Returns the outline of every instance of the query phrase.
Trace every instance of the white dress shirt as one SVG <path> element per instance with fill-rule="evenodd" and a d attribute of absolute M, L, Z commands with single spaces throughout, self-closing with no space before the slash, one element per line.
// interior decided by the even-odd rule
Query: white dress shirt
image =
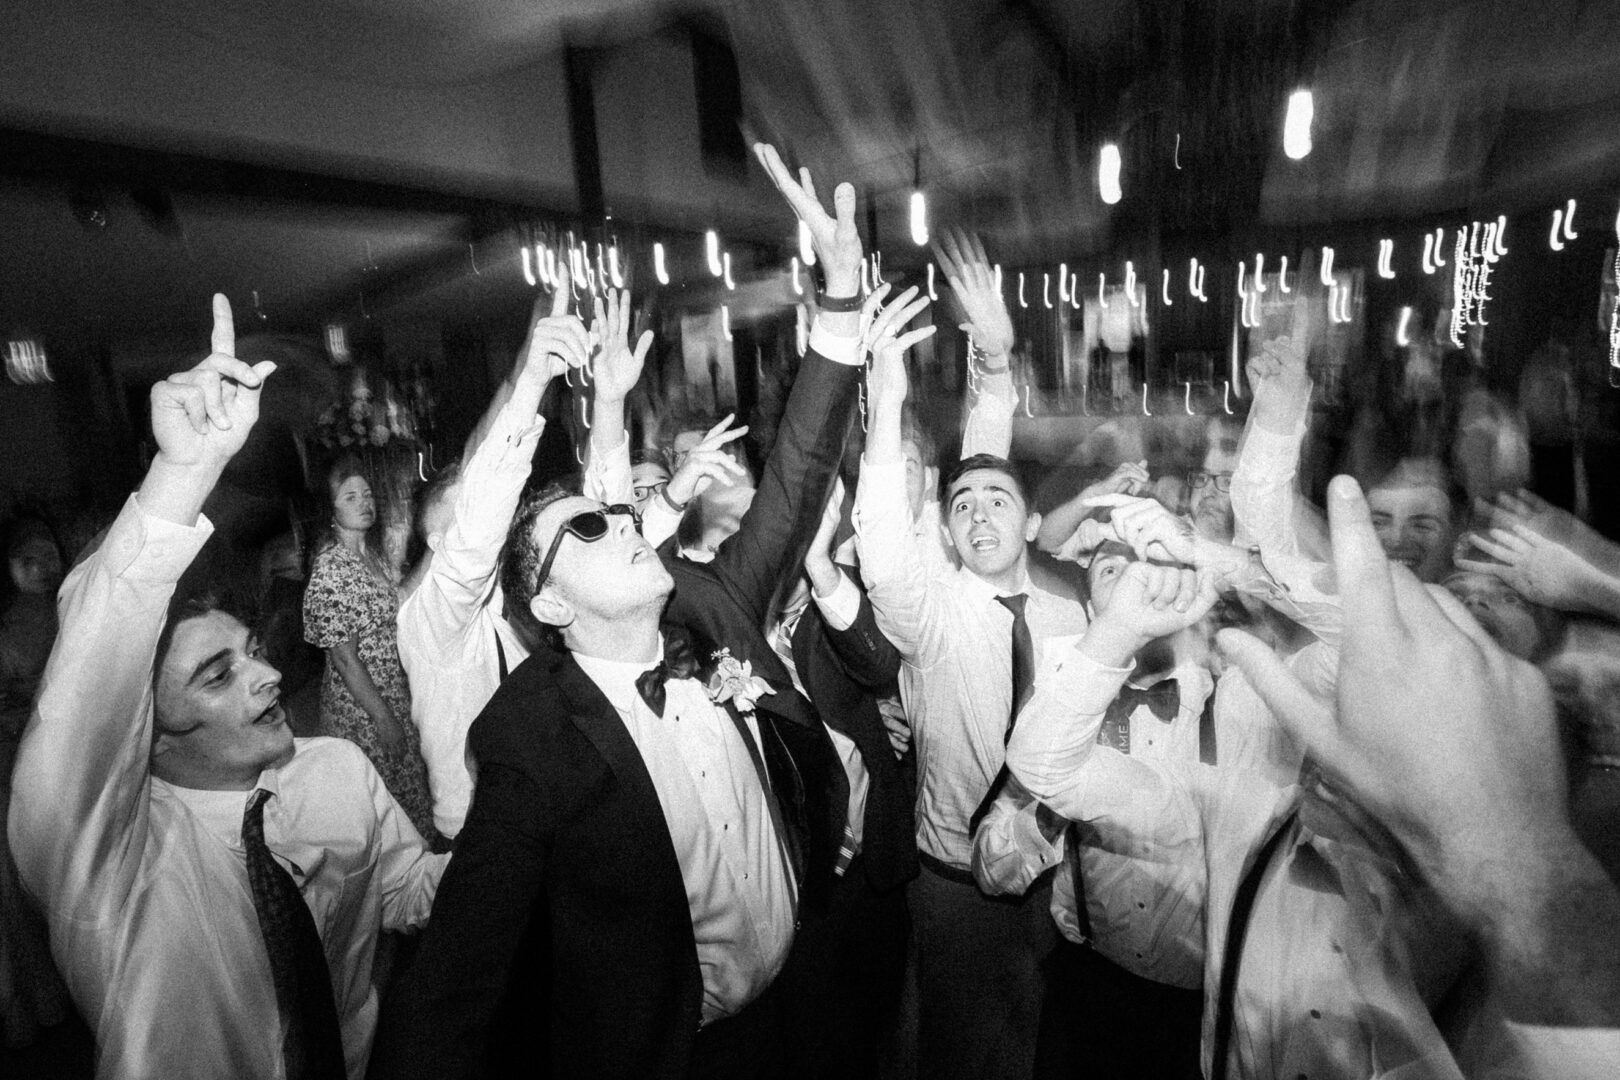
<path fill-rule="evenodd" d="M 1205 894 L 1203 1069 L 1208 1076 L 1227 931 L 1238 883 L 1262 843 L 1298 809 L 1260 883 L 1245 944 L 1236 998 L 1229 1076 L 1270 1080 L 1310 1077 L 1460 1078 L 1463 1074 L 1429 1011 L 1466 970 L 1463 936 L 1385 854 L 1350 823 L 1350 816 L 1297 786 L 1277 787 L 1244 770 L 1148 762 L 1096 744 L 1098 725 L 1120 675 L 1071 649 L 1045 666 L 1008 746 L 1008 766 L 1031 794 L 1061 816 L 1088 821 L 1097 843 L 1119 853 L 1187 863 L 1203 878 Z M 1522 1049 L 1515 1056 L 1487 1059 L 1474 1077 L 1611 1075 L 1616 1035 L 1611 1031 L 1513 1027 L 1509 1033 Z M 1583 1052 L 1568 1055 L 1568 1072 L 1534 1073 L 1537 1050 L 1573 1040 Z"/>
<path fill-rule="evenodd" d="M 1085 841 L 1090 831 L 1082 826 L 1081 860 L 1093 946 L 1101 955 L 1142 978 L 1192 990 L 1201 986 L 1204 963 L 1204 881 L 1198 867 L 1180 859 L 1163 857 L 1152 850 L 1127 855 Z M 975 837 L 973 872 L 984 892 L 1022 895 L 1042 872 L 1057 864 L 1052 886 L 1051 913 L 1061 933 L 1072 943 L 1086 942 L 1077 913 L 1072 855 L 1061 828 L 1049 836 L 1040 828 L 1036 800 L 1014 780 L 986 815 Z M 1129 717 L 1131 756 L 1145 761 L 1193 766 L 1200 760 L 1199 729 L 1205 702 L 1214 689 L 1213 680 L 1201 665 L 1173 671 L 1181 697 L 1176 716 L 1167 723 L 1146 706 L 1138 706 Z M 1076 707 L 1093 708 L 1106 683 L 1098 683 Z M 1115 695 L 1129 674 L 1129 669 L 1106 669 L 1118 678 Z M 1224 732 L 1218 732 L 1217 745 L 1225 752 Z M 1086 724 L 1086 717 L 1074 716 L 1071 723 Z"/>
<path fill-rule="evenodd" d="M 574 653 L 574 659 L 614 706 L 642 757 L 662 807 L 686 889 L 703 986 L 702 1018 L 705 1023 L 738 1013 L 765 990 L 781 970 L 793 940 L 796 917 L 796 887 L 752 757 L 728 711 L 714 703 L 696 679 L 668 679 L 664 717 L 656 716 L 636 692 L 635 679 L 656 663 L 606 660 Z M 743 714 L 750 736 L 759 747 L 758 724 L 753 714 Z"/>
<path fill-rule="evenodd" d="M 412 719 L 418 729 L 433 798 L 434 825 L 447 840 L 459 834 L 471 801 L 474 783 L 466 752 L 467 730 L 498 688 L 501 651 L 509 673 L 527 657 L 527 649 L 501 616 L 503 599 L 498 582 L 498 560 L 545 423 L 534 415 L 521 416 L 509 406 L 499 412 L 486 436 L 464 461 L 452 504 L 452 520 L 419 583 L 400 603 L 397 618 L 399 655 L 410 684 Z"/>
<path fill-rule="evenodd" d="M 284 1073 L 275 989 L 251 892 L 240 834 L 248 791 L 206 792 L 184 789 L 151 777 L 149 766 L 153 722 L 151 681 L 156 641 L 175 582 L 213 530 L 204 518 L 189 528 L 145 516 L 132 496 L 97 552 L 71 573 L 61 592 L 62 625 L 36 710 L 19 750 L 11 812 L 11 844 L 22 878 L 48 914 L 54 957 L 98 1043 L 97 1076 L 112 1078 L 282 1077 Z M 325 944 L 350 1078 L 364 1074 L 378 1008 L 371 965 L 378 929 L 404 929 L 424 924 L 447 856 L 431 856 L 363 753 L 345 740 L 299 739 L 287 765 L 261 774 L 257 786 L 273 792 L 264 812 L 266 842 L 300 887 Z"/>
<path fill-rule="evenodd" d="M 996 600 L 998 590 L 964 568 L 948 571 L 929 564 L 906 507 L 904 462 L 867 462 L 863 465 L 855 512 L 861 567 L 878 625 L 904 658 L 899 682 L 918 764 L 917 835 L 919 849 L 951 866 L 968 871 L 973 853 L 968 821 L 1002 767 L 1005 755 L 1004 741 L 1012 706 L 1012 613 Z M 1070 646 L 1086 628 L 1086 616 L 1081 606 L 1026 583 L 1018 591 L 1029 595 L 1025 613 L 1039 660 L 1045 650 Z"/>

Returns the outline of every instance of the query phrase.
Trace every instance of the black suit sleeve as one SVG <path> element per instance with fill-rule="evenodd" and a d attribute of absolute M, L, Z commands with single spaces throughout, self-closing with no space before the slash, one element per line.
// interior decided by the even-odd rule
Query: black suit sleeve
<path fill-rule="evenodd" d="M 860 587 L 860 604 L 855 621 L 845 630 L 837 630 L 827 623 L 826 634 L 835 656 L 850 678 L 871 693 L 881 695 L 894 692 L 900 668 L 901 658 L 899 652 L 878 628 L 872 606 L 865 589 Z M 845 567 L 844 573 L 855 581 L 854 573 Z"/>
<path fill-rule="evenodd" d="M 811 350 L 803 360 L 752 503 L 737 533 L 722 543 L 711 566 L 751 614 L 754 625 L 763 625 L 772 597 L 787 574 L 796 572 L 816 531 L 822 509 L 839 464 L 854 412 L 861 366 L 836 363 Z"/>
<path fill-rule="evenodd" d="M 518 1005 L 506 1000 L 511 965 L 520 952 L 544 962 L 548 949 L 520 950 L 524 939 L 545 941 L 547 928 L 530 925 L 537 918 L 544 920 L 543 906 L 535 904 L 544 885 L 545 845 L 537 814 L 546 801 L 531 779 L 520 770 L 489 762 L 481 764 L 474 800 L 438 890 L 430 920 L 413 963 L 398 979 L 381 1012 L 369 1076 L 374 1080 L 417 1077 L 427 1080 L 483 1075 L 492 1049 L 489 1043 L 492 1022 L 502 1008 L 522 1007 L 535 1065 L 541 1069 L 548 1056 L 542 1027 L 548 1014 L 542 1001 Z M 526 971 L 524 985 L 543 988 L 550 983 L 548 972 Z"/>

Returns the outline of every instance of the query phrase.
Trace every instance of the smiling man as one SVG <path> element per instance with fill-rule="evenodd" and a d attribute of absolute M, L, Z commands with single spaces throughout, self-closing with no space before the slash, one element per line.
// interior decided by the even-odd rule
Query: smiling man
<path fill-rule="evenodd" d="M 1008 460 L 986 454 L 965 458 L 949 471 L 941 488 L 943 530 L 962 565 L 954 570 L 928 558 L 926 547 L 939 541 L 915 532 L 908 502 L 902 412 L 906 391 L 904 366 L 892 339 L 875 342 L 867 443 L 855 510 L 861 565 L 879 626 L 903 657 L 900 685 L 918 761 L 917 840 L 923 871 L 910 887 L 919 987 L 919 1076 L 1029 1076 L 1043 986 L 1039 964 L 1056 940 L 1044 890 L 1033 890 L 1020 904 L 982 896 L 971 877 L 972 820 L 1003 766 L 1005 743 L 1019 694 L 1028 692 L 1039 648 L 1076 640 L 1087 624 L 1083 608 L 1029 583 L 1028 550 L 1041 522 Z"/>
<path fill-rule="evenodd" d="M 164 620 L 176 582 L 213 530 L 200 512 L 204 500 L 257 419 L 259 390 L 274 364 L 247 365 L 234 358 L 230 305 L 217 295 L 212 354 L 200 364 L 153 387 L 152 426 L 159 450 L 147 475 L 97 550 L 69 576 L 61 595 L 62 627 L 17 761 L 9 836 L 23 880 L 48 912 L 53 953 L 81 1012 L 96 1031 L 98 1077 L 360 1077 L 364 1073 L 377 1011 L 371 964 L 379 929 L 417 927 L 426 918 L 446 856 L 431 855 L 360 749 L 340 739 L 294 739 L 280 701 L 280 674 L 265 662 L 257 637 L 239 620 L 207 601 L 184 604 Z"/>

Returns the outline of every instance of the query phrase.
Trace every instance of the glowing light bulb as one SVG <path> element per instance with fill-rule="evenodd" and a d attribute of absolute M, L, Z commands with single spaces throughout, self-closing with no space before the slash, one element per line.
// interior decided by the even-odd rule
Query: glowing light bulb
<path fill-rule="evenodd" d="M 1290 294 L 1292 290 L 1287 282 L 1288 259 L 1286 255 L 1280 258 L 1279 279 L 1279 287 L 1282 293 L 1286 294 Z"/>
<path fill-rule="evenodd" d="M 938 297 L 935 284 L 935 265 L 931 262 L 927 264 L 927 289 L 929 297 L 931 301 L 937 301 Z"/>
<path fill-rule="evenodd" d="M 1050 274 L 1043 274 L 1043 301 L 1045 308 L 1049 310 L 1053 308 L 1050 295 Z"/>
<path fill-rule="evenodd" d="M 1098 295 L 1100 304 L 1103 308 L 1107 308 L 1108 302 L 1106 295 L 1106 277 L 1105 273 L 1099 273 L 1099 278 Z"/>
<path fill-rule="evenodd" d="M 791 283 L 795 295 L 803 295 L 803 285 L 801 279 L 801 272 L 799 259 L 795 257 L 791 259 Z"/>
<path fill-rule="evenodd" d="M 1020 308 L 1027 309 L 1028 305 L 1025 294 L 1025 275 L 1021 271 L 1018 276 L 1018 300 Z"/>
<path fill-rule="evenodd" d="M 1400 311 L 1395 340 L 1397 345 L 1404 348 L 1410 344 L 1409 329 L 1409 324 L 1413 309 L 1409 306 L 1403 306 Z"/>
<path fill-rule="evenodd" d="M 1324 286 L 1333 286 L 1335 282 L 1333 271 L 1334 250 L 1330 247 L 1322 247 L 1322 253 L 1320 279 Z"/>
<path fill-rule="evenodd" d="M 1068 283 L 1068 273 L 1066 264 L 1060 264 L 1059 273 L 1059 302 L 1067 302 L 1070 298 L 1070 290 L 1071 286 Z"/>
<path fill-rule="evenodd" d="M 1142 385 L 1141 410 L 1145 417 L 1150 417 L 1153 415 L 1150 411 L 1148 405 L 1148 386 L 1145 381 Z"/>
<path fill-rule="evenodd" d="M 1205 278 L 1205 268 L 1201 266 L 1198 259 L 1195 257 L 1190 260 L 1189 279 L 1189 289 L 1190 295 L 1196 298 L 1201 302 L 1207 302 L 1208 298 L 1204 290 Z"/>
<path fill-rule="evenodd" d="M 1255 262 L 1254 277 L 1254 292 L 1257 294 L 1263 294 L 1266 290 L 1263 274 L 1264 258 L 1263 253 L 1257 253 Z"/>
<path fill-rule="evenodd" d="M 1567 203 L 1564 213 L 1563 230 L 1565 240 L 1573 241 L 1578 238 L 1573 227 L 1573 222 L 1576 210 L 1576 199 L 1570 198 Z"/>
<path fill-rule="evenodd" d="M 805 266 L 814 266 L 816 262 L 816 256 L 812 240 L 812 235 L 808 225 L 802 219 L 798 224 L 798 235 L 799 257 Z"/>
<path fill-rule="evenodd" d="M 736 286 L 733 278 L 731 262 L 729 251 L 723 253 L 722 266 L 722 274 L 723 280 L 728 290 L 735 290 Z"/>
<path fill-rule="evenodd" d="M 1170 296 L 1169 289 L 1170 272 L 1167 268 L 1162 271 L 1162 286 L 1161 293 L 1162 301 L 1165 306 L 1172 306 L 1173 302 Z"/>
<path fill-rule="evenodd" d="M 1120 184 L 1121 170 L 1121 159 L 1119 147 L 1114 142 L 1102 145 L 1099 155 L 1098 176 L 1099 195 L 1105 203 L 1111 205 L 1117 204 L 1123 198 Z"/>
<path fill-rule="evenodd" d="M 1138 306 L 1138 301 L 1136 296 L 1137 278 L 1132 262 L 1128 260 L 1125 265 L 1126 270 L 1125 277 L 1125 290 L 1128 301 L 1132 307 Z"/>
<path fill-rule="evenodd" d="M 1230 380 L 1223 382 L 1223 409 L 1227 415 L 1233 415 L 1233 411 L 1230 405 L 1231 385 Z"/>
<path fill-rule="evenodd" d="M 1283 145 L 1286 156 L 1294 160 L 1300 160 L 1310 154 L 1312 149 L 1311 129 L 1314 117 L 1314 100 L 1311 90 L 1296 90 L 1290 95 L 1285 117 Z"/>
<path fill-rule="evenodd" d="M 725 340 L 729 342 L 733 340 L 733 336 L 731 326 L 729 309 L 727 305 L 721 304 L 720 309 L 722 334 Z"/>
<path fill-rule="evenodd" d="M 1422 268 L 1425 275 L 1433 275 L 1438 267 L 1433 258 L 1436 245 L 1435 234 L 1426 232 L 1424 238 L 1424 248 L 1421 261 Z"/>
<path fill-rule="evenodd" d="M 919 247 L 927 244 L 929 238 L 925 197 L 921 190 L 916 190 L 911 194 L 910 203 L 910 230 L 913 243 Z"/>
<path fill-rule="evenodd" d="M 520 245 L 520 251 L 523 275 L 526 282 L 530 287 L 537 286 L 537 281 L 532 264 L 532 254 L 527 245 Z"/>
<path fill-rule="evenodd" d="M 661 242 L 653 244 L 653 256 L 655 275 L 660 285 L 669 285 L 669 278 L 666 267 L 666 259 L 664 246 Z"/>
<path fill-rule="evenodd" d="M 1443 267 L 1447 265 L 1444 255 L 1444 227 L 1437 227 L 1434 231 L 1434 253 L 1433 258 L 1436 267 Z"/>
<path fill-rule="evenodd" d="M 1393 248 L 1393 239 L 1380 239 L 1377 272 L 1380 277 L 1387 280 L 1395 278 L 1396 274 L 1391 265 Z"/>
<path fill-rule="evenodd" d="M 617 289 L 624 289 L 624 282 L 620 267 L 617 246 L 613 245 L 608 248 L 608 264 L 610 276 L 613 283 L 613 287 Z"/>
<path fill-rule="evenodd" d="M 1496 259 L 1506 255 L 1508 250 L 1502 242 L 1507 225 L 1507 219 L 1505 215 L 1499 215 L 1496 223 L 1491 242 Z"/>
<path fill-rule="evenodd" d="M 705 233 L 705 245 L 708 268 L 712 276 L 721 277 L 724 271 L 721 259 L 719 240 L 716 231 L 711 229 Z"/>
<path fill-rule="evenodd" d="M 1549 246 L 1554 251 L 1564 251 L 1564 244 L 1561 238 L 1561 229 L 1563 214 L 1563 209 L 1555 209 L 1552 220 L 1552 224 L 1549 236 Z"/>

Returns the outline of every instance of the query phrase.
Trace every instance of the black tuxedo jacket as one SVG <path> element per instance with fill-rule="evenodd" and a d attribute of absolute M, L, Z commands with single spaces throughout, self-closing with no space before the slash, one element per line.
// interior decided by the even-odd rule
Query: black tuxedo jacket
<path fill-rule="evenodd" d="M 478 766 L 478 786 L 415 959 L 383 1006 L 371 1076 L 443 1078 L 483 1075 L 685 1077 L 700 1017 L 702 986 L 683 879 L 657 794 L 634 742 L 604 695 L 569 655 L 542 648 L 512 672 L 471 727 L 468 742 Z M 684 633 L 704 659 L 723 646 L 774 686 L 756 707 L 766 763 L 800 873 L 800 918 L 811 918 L 828 894 L 847 801 L 847 782 L 814 709 L 798 694 L 762 632 L 771 597 L 784 577 L 797 569 L 816 526 L 854 412 L 859 367 L 837 364 L 811 353 L 802 364 L 749 514 L 709 565 L 665 558 L 677 586 L 666 611 L 666 631 Z"/>
<path fill-rule="evenodd" d="M 895 758 L 877 703 L 880 697 L 894 694 L 901 661 L 899 653 L 878 628 L 869 599 L 861 587 L 859 613 L 851 626 L 842 631 L 831 628 L 813 601 L 806 609 L 791 637 L 794 660 L 800 679 L 823 720 L 856 743 L 870 778 L 862 834 L 862 850 L 867 878 L 875 890 L 885 893 L 916 876 L 918 869 L 914 819 L 915 773 L 910 754 L 903 763 Z M 845 567 L 844 573 L 859 586 L 858 572 Z"/>

